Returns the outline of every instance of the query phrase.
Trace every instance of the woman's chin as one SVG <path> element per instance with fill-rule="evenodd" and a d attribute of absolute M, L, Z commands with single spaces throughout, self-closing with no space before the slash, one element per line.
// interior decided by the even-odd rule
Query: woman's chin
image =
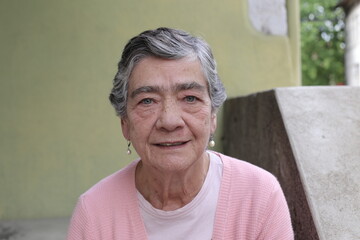
<path fill-rule="evenodd" d="M 192 160 L 191 158 L 184 156 L 174 154 L 167 156 L 166 154 L 159 157 L 155 158 L 150 162 L 143 164 L 148 164 L 150 167 L 155 169 L 160 172 L 165 173 L 174 173 L 179 172 L 179 173 L 187 170 L 193 166 L 193 165 L 196 160 Z"/>

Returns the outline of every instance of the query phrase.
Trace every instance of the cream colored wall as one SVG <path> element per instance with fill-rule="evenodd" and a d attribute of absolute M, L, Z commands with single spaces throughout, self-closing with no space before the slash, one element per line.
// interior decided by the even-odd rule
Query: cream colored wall
<path fill-rule="evenodd" d="M 126 144 L 122 137 L 119 123 L 107 99 L 119 56 L 124 45 L 129 38 L 144 30 L 164 26 L 180 28 L 204 37 L 211 45 L 218 63 L 220 74 L 230 97 L 281 86 L 293 86 L 299 84 L 298 2 L 288 0 L 290 29 L 289 37 L 265 36 L 255 31 L 249 24 L 246 1 L 210 1 L 118 0 L 87 0 L 67 1 L 45 0 L 12 0 L 0 2 L 0 186 L 0 219 L 53 217 L 70 215 L 78 196 L 95 182 L 125 165 L 136 156 L 126 156 Z M 220 127 L 217 136 L 219 150 L 221 131 Z M 220 115 L 219 126 L 223 123 Z"/>

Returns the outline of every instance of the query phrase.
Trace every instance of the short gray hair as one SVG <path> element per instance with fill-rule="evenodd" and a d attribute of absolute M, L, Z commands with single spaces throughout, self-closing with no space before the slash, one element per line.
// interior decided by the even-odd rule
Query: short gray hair
<path fill-rule="evenodd" d="M 166 28 L 157 28 L 159 29 L 145 31 L 131 39 L 126 45 L 123 51 L 120 62 L 118 64 L 118 70 L 113 81 L 113 86 L 109 98 L 111 103 L 115 109 L 117 115 L 123 117 L 127 117 L 127 99 L 129 79 L 132 71 L 137 63 L 142 59 L 149 56 L 167 59 L 179 59 L 187 57 L 194 56 L 198 58 L 200 62 L 206 79 L 208 83 L 208 89 L 211 101 L 212 111 L 216 112 L 226 99 L 226 95 L 224 87 L 218 75 L 216 67 L 216 63 L 209 45 L 201 38 L 192 36 L 188 33 L 181 30 Z"/>

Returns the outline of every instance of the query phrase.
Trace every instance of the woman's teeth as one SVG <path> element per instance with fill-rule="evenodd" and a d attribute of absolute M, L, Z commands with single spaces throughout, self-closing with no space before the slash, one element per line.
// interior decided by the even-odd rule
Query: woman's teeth
<path fill-rule="evenodd" d="M 183 142 L 179 142 L 175 143 L 163 143 L 157 145 L 164 146 L 177 146 L 183 144 Z"/>

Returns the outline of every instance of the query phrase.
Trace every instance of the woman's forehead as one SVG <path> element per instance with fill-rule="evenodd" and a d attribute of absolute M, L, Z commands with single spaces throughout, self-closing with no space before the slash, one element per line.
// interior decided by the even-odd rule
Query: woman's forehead
<path fill-rule="evenodd" d="M 147 57 L 138 63 L 134 68 L 129 80 L 129 90 L 133 90 L 144 87 L 151 87 L 159 90 L 162 88 L 172 90 L 183 90 L 186 88 L 200 89 L 200 87 L 207 87 L 207 83 L 204 76 L 200 63 L 197 59 L 191 58 L 184 58 L 176 60 L 169 60 L 151 57 Z"/>

